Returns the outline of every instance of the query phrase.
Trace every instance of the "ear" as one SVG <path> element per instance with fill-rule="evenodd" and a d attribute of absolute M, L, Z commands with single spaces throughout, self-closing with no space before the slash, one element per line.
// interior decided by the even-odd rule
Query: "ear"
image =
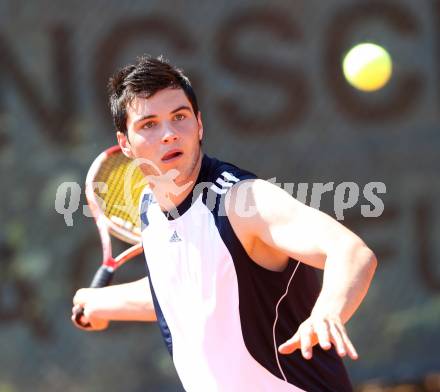
<path fill-rule="evenodd" d="M 118 131 L 117 133 L 117 137 L 118 143 L 124 155 L 129 158 L 134 158 L 131 148 L 131 147 L 130 143 L 126 134 Z"/>
<path fill-rule="evenodd" d="M 203 131 L 204 133 L 202 120 L 201 113 L 199 110 L 197 117 L 197 120 L 199 128 L 198 133 L 199 131 L 199 141 L 202 141 L 203 137 Z"/>

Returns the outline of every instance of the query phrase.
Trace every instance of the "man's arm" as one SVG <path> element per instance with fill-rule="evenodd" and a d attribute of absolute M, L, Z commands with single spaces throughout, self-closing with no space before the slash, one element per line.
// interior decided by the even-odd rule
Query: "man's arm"
<path fill-rule="evenodd" d="M 301 203 L 273 184 L 260 180 L 250 180 L 236 185 L 231 189 L 230 202 L 227 208 L 227 213 L 233 227 L 251 258 L 255 255 L 254 251 L 265 247 L 317 268 L 324 269 L 324 278 L 321 292 L 309 318 L 302 323 L 292 338 L 281 345 L 278 350 L 284 354 L 289 354 L 300 347 L 305 359 L 311 359 L 313 345 L 319 343 L 323 349 L 329 349 L 334 344 L 340 356 L 348 355 L 356 360 L 357 354 L 345 330 L 344 325 L 357 309 L 367 292 L 377 264 L 376 256 L 359 237 L 328 215 Z M 285 259 L 274 256 L 272 264 L 269 259 L 264 261 L 264 267 L 276 270 L 282 269 Z M 248 207 L 255 209 L 253 214 L 245 219 L 238 206 L 243 206 L 244 197 Z"/>
<path fill-rule="evenodd" d="M 134 282 L 100 288 L 86 288 L 78 290 L 73 299 L 72 320 L 77 327 L 82 329 L 95 331 L 106 329 L 110 321 L 156 321 L 156 316 L 149 286 L 148 278 L 144 278 Z M 75 323 L 75 309 L 81 305 L 84 309 L 84 322 L 90 322 L 91 327 L 87 328 L 82 328 Z"/>

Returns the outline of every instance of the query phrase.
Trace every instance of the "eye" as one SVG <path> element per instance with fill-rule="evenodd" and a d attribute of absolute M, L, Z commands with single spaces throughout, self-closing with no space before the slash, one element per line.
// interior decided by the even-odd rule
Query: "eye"
<path fill-rule="evenodd" d="M 180 113 L 178 115 L 177 113 L 174 117 L 174 120 L 181 121 L 185 119 L 187 117 L 184 114 Z"/>
<path fill-rule="evenodd" d="M 148 121 L 144 124 L 143 124 L 142 128 L 153 128 L 156 124 L 156 122 L 154 121 Z"/>

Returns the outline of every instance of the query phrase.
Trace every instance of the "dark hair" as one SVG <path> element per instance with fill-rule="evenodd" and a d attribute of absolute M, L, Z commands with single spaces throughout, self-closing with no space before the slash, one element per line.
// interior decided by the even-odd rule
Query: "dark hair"
<path fill-rule="evenodd" d="M 125 133 L 127 132 L 126 122 L 127 120 L 127 105 L 137 96 L 148 98 L 152 96 L 159 91 L 168 88 L 182 89 L 191 104 L 194 114 L 197 115 L 199 110 L 195 93 L 188 78 L 184 75 L 182 70 L 171 65 L 162 56 L 155 58 L 148 56 L 144 56 L 137 59 L 137 63 L 123 67 L 110 78 L 108 86 L 109 94 L 110 107 L 114 123 L 116 130 Z"/>

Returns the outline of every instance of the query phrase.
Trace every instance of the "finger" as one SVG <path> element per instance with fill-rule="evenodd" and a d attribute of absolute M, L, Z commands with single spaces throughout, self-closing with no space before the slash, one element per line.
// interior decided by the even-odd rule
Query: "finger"
<path fill-rule="evenodd" d="M 331 339 L 333 342 L 335 346 L 336 350 L 339 355 L 339 356 L 343 357 L 346 355 L 346 351 L 344 342 L 338 329 L 333 321 L 329 321 L 329 330 Z"/>
<path fill-rule="evenodd" d="M 314 325 L 314 329 L 318 339 L 318 341 L 321 347 L 325 350 L 327 350 L 331 348 L 330 336 L 329 331 L 329 327 L 326 321 L 319 321 L 321 322 L 316 322 Z"/>
<path fill-rule="evenodd" d="M 71 316 L 71 319 L 74 325 L 78 328 L 82 330 L 90 330 L 91 326 L 91 325 L 88 321 L 84 316 L 81 316 L 80 321 L 78 321 L 76 313 Z"/>
<path fill-rule="evenodd" d="M 312 358 L 312 338 L 315 333 L 313 327 L 310 325 L 306 325 L 308 326 L 303 326 L 300 330 L 301 348 L 302 356 L 306 359 L 308 360 Z"/>
<path fill-rule="evenodd" d="M 83 306 L 78 305 L 74 305 L 72 308 L 72 314 L 75 315 L 79 312 L 82 307 Z"/>
<path fill-rule="evenodd" d="M 91 326 L 92 324 L 93 326 L 93 318 L 89 309 L 89 307 L 87 307 L 79 305 L 75 305 L 72 310 L 72 321 L 74 321 L 75 325 L 76 325 L 82 329 L 86 329 L 89 330 Z"/>
<path fill-rule="evenodd" d="M 348 335 L 344 326 L 342 325 L 336 324 L 336 329 L 337 327 L 343 340 L 348 354 L 350 358 L 354 360 L 358 359 L 358 354 Z"/>
<path fill-rule="evenodd" d="M 293 353 L 296 349 L 300 348 L 300 343 L 299 334 L 297 331 L 294 336 L 279 346 L 278 351 L 282 354 L 289 354 Z"/>
<path fill-rule="evenodd" d="M 84 325 L 91 324 L 93 327 L 101 321 L 101 318 L 97 317 L 97 313 L 95 308 L 94 307 L 89 305 L 89 306 L 84 307 L 83 314 L 81 321 Z"/>
<path fill-rule="evenodd" d="M 85 301 L 85 292 L 84 294 L 85 289 L 78 289 L 73 298 L 73 304 L 76 305 L 84 305 Z"/>
<path fill-rule="evenodd" d="M 81 316 L 81 320 L 79 324 L 78 322 L 74 316 L 71 317 L 72 321 L 76 327 L 82 330 L 90 332 L 94 332 L 101 331 L 107 328 L 109 324 L 109 320 L 94 320 L 92 323 L 83 316 Z"/>
<path fill-rule="evenodd" d="M 78 305 L 76 305 L 72 308 L 72 312 L 71 319 L 74 323 L 75 325 L 80 326 L 82 326 L 81 325 L 82 309 L 83 308 Z M 78 315 L 80 315 L 81 313 L 81 316 Z"/>

